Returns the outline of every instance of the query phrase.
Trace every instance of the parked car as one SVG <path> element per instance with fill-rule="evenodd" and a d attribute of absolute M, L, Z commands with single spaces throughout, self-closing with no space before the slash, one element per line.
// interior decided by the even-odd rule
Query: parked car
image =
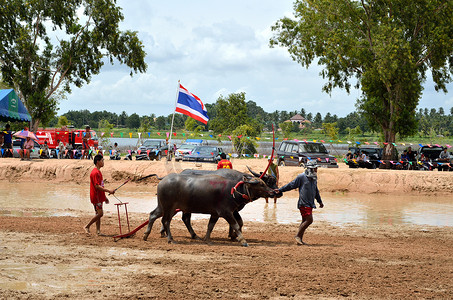
<path fill-rule="evenodd" d="M 203 140 L 199 139 L 187 139 L 175 152 L 175 161 L 179 161 L 182 160 L 185 155 L 190 154 L 191 154 L 195 147 L 200 146 L 203 144 Z"/>
<path fill-rule="evenodd" d="M 20 147 L 21 149 L 21 140 L 19 139 L 17 139 L 13 141 L 13 157 L 18 158 L 20 157 L 19 152 Z M 36 159 L 40 157 L 40 146 L 38 142 L 34 141 L 34 146 L 33 150 L 30 154 L 30 158 L 32 159 Z"/>
<path fill-rule="evenodd" d="M 220 156 L 220 153 L 224 153 L 224 152 L 221 147 L 211 146 L 198 146 L 193 149 L 193 150 L 191 154 L 184 155 L 182 159 L 183 161 L 196 162 L 208 162 L 217 163 L 221 160 Z M 226 157 L 229 158 L 229 156 Z"/>
<path fill-rule="evenodd" d="M 279 166 L 304 166 L 308 160 L 316 160 L 319 166 L 323 167 L 334 168 L 338 168 L 337 160 L 334 156 L 330 155 L 327 150 L 323 144 L 318 142 L 292 141 L 283 141 L 280 145 L 277 151 L 278 162 L 277 162 Z"/>
<path fill-rule="evenodd" d="M 142 159 L 159 160 L 163 157 L 161 156 L 166 156 L 168 151 L 168 146 L 165 141 L 166 140 L 160 140 L 148 139 L 144 141 L 142 145 L 138 148 L 136 158 L 137 160 Z"/>
<path fill-rule="evenodd" d="M 378 168 L 380 165 L 379 159 L 381 161 L 383 152 L 383 148 L 375 147 L 349 147 L 349 149 L 354 156 L 359 150 L 366 154 L 366 155 L 369 159 L 371 169 L 372 168 Z M 349 165 L 350 167 L 354 167 L 353 165 Z M 364 167 L 368 167 L 365 164 Z"/>
<path fill-rule="evenodd" d="M 422 154 L 431 161 L 434 161 L 438 159 L 440 154 L 444 149 L 444 147 L 440 146 L 430 146 L 426 145 L 421 147 L 417 150 L 417 158 L 419 161 Z"/>

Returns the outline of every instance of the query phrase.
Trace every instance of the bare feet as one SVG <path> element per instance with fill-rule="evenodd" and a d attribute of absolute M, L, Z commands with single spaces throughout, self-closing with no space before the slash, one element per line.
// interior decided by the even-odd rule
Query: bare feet
<path fill-rule="evenodd" d="M 308 245 L 302 241 L 300 237 L 296 236 L 295 237 L 295 238 L 297 245 Z"/>
<path fill-rule="evenodd" d="M 90 234 L 89 227 L 86 227 L 85 225 L 84 229 L 87 234 Z"/>

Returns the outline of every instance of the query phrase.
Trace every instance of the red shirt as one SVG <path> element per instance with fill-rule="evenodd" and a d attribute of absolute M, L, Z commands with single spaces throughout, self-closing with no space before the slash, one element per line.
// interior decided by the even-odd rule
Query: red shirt
<path fill-rule="evenodd" d="M 96 185 L 100 185 L 100 186 L 104 187 L 104 183 L 102 173 L 96 168 L 94 168 L 91 173 L 90 176 L 90 199 L 93 204 L 105 202 L 106 200 L 105 192 L 100 190 L 96 189 Z"/>
<path fill-rule="evenodd" d="M 228 160 L 227 159 L 223 159 L 220 161 L 219 162 L 217 166 L 217 169 L 221 169 L 224 168 L 229 169 L 233 169 L 232 163 Z"/>

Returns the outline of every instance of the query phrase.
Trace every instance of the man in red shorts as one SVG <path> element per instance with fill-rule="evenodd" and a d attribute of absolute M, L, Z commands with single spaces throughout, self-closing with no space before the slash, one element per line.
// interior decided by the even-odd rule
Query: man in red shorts
<path fill-rule="evenodd" d="M 90 226 L 94 223 L 96 223 L 97 234 L 100 235 L 101 220 L 100 220 L 103 215 L 103 201 L 107 204 L 110 203 L 105 195 L 105 191 L 110 194 L 114 194 L 116 190 L 109 190 L 104 187 L 104 183 L 102 174 L 100 170 L 104 165 L 104 160 L 103 155 L 99 154 L 94 157 L 94 163 L 96 167 L 93 169 L 90 175 L 90 200 L 94 207 L 96 215 L 92 219 L 84 228 L 85 232 L 89 234 L 90 232 Z"/>
<path fill-rule="evenodd" d="M 314 200 L 316 199 L 319 204 L 320 208 L 324 208 L 317 185 L 317 165 L 315 161 L 308 161 L 306 165 L 306 169 L 304 173 L 298 175 L 294 180 L 275 191 L 283 192 L 298 188 L 299 192 L 298 208 L 302 216 L 302 221 L 299 227 L 298 233 L 295 237 L 296 243 L 299 245 L 307 245 L 303 241 L 303 236 L 305 231 L 313 222 L 312 209 L 316 207 Z"/>

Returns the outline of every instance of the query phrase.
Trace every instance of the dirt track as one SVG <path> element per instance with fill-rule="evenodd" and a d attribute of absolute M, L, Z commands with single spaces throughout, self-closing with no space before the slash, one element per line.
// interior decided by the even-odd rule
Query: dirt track
<path fill-rule="evenodd" d="M 0 214 L 0 299 L 57 299 L 61 298 L 90 299 L 102 297 L 108 299 L 245 299 L 335 299 L 342 298 L 367 299 L 453 299 L 453 259 L 451 253 L 453 242 L 453 231 L 452 227 L 402 226 L 381 225 L 369 227 L 355 226 L 343 228 L 316 221 L 307 231 L 306 240 L 311 246 L 296 246 L 293 238 L 297 225 L 266 224 L 249 222 L 245 224 L 244 234 L 251 247 L 245 248 L 227 239 L 227 224 L 221 219 L 215 227 L 211 246 L 199 240 L 191 240 L 178 214 L 172 223 L 174 237 L 178 244 L 167 244 L 166 240 L 159 238 L 157 221 L 147 242 L 141 239 L 143 229 L 135 237 L 115 242 L 112 237 L 83 234 L 82 226 L 90 220 L 91 214 L 83 214 L 79 217 L 31 217 L 25 212 L 23 217 L 11 217 Z M 0 160 L 0 180 L 6 184 L 12 171 L 22 175 L 18 180 L 51 180 L 60 181 L 76 179 L 88 183 L 86 171 L 92 168 L 91 162 L 65 162 L 27 163 L 26 169 L 18 162 Z M 103 176 L 110 182 L 122 181 L 126 172 L 130 174 L 145 174 L 153 170 L 163 176 L 168 167 L 162 162 L 147 165 L 136 162 L 126 164 L 122 161 L 113 165 L 107 161 Z M 360 178 L 361 170 L 346 176 L 351 170 L 341 168 L 337 170 L 320 170 L 321 194 L 335 188 L 325 183 L 341 177 L 340 186 L 349 178 L 349 190 L 354 186 L 350 183 Z M 108 215 L 103 220 L 104 233 L 110 236 L 117 233 L 117 221 L 115 215 Z M 437 182 L 436 178 L 451 180 L 449 173 L 426 173 L 427 182 Z M 283 183 L 299 172 L 297 168 L 285 167 L 281 171 Z M 202 236 L 206 228 L 207 220 L 194 221 L 194 230 Z M 147 217 L 142 214 L 131 215 L 133 225 Z M 239 169 L 252 162 L 237 161 L 233 164 Z M 391 171 L 378 171 L 375 176 L 390 176 Z M 440 191 L 447 190 L 443 185 L 427 187 Z M 399 187 L 397 182 L 389 180 L 383 185 Z M 413 182 L 410 193 L 417 193 L 417 185 Z M 262 162 L 253 162 L 252 167 L 259 168 Z M 40 172 L 42 177 L 28 176 Z M 413 172 L 410 177 L 423 176 Z M 395 179 L 405 175 L 397 173 Z"/>

